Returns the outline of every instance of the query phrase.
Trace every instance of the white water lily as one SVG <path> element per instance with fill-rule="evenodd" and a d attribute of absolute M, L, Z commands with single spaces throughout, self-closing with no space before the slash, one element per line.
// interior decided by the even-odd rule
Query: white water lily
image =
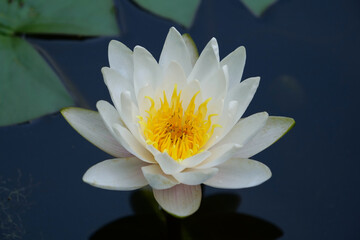
<path fill-rule="evenodd" d="M 288 131 L 294 124 L 294 119 L 283 117 L 269 117 L 266 112 L 257 113 L 245 118 L 241 118 L 253 97 L 259 84 L 260 77 L 250 78 L 240 82 L 245 64 L 245 47 L 239 47 L 220 62 L 217 40 L 212 38 L 199 56 L 190 38 L 186 35 L 181 35 L 175 28 L 171 28 L 168 34 L 158 63 L 144 47 L 136 46 L 133 52 L 117 40 L 109 43 L 109 57 L 110 67 L 103 67 L 102 72 L 114 105 L 102 100 L 97 103 L 98 112 L 77 108 L 67 108 L 61 111 L 67 121 L 85 138 L 115 158 L 101 162 L 91 167 L 83 177 L 84 181 L 96 187 L 113 190 L 134 190 L 148 185 L 152 187 L 155 198 L 162 208 L 172 214 L 180 217 L 191 215 L 199 208 L 202 194 L 200 184 L 218 188 L 237 189 L 259 185 L 271 177 L 271 172 L 267 166 L 249 158 L 268 147 Z"/>

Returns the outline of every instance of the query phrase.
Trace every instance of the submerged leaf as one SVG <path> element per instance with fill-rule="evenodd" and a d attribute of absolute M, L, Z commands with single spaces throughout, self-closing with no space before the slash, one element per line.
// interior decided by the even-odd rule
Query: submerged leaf
<path fill-rule="evenodd" d="M 37 0 L 15 1 L 8 1 L 2 0 L 0 3 L 0 33 L 6 31 L 7 34 L 12 33 L 24 33 L 47 34 L 69 34 L 85 36 L 110 35 L 116 35 L 119 31 L 116 23 L 115 12 L 112 0 L 104 0 L 100 1 L 94 0 L 64 0 L 60 1 L 54 0 Z"/>
<path fill-rule="evenodd" d="M 277 0 L 240 0 L 256 17 L 260 17 L 270 6 L 274 4 Z"/>
<path fill-rule="evenodd" d="M 9 37 L 0 35 L 0 57 L 1 61 L 0 74 L 0 126 L 5 126 L 26 121 L 51 113 L 55 112 L 66 106 L 73 105 L 73 101 L 61 83 L 58 77 L 44 60 L 33 47 L 24 40 L 16 37 Z"/>
<path fill-rule="evenodd" d="M 170 0 L 172 1 L 166 0 L 132 0 L 137 4 L 143 8 L 155 14 L 160 16 L 174 21 L 188 28 L 192 25 L 197 9 L 201 2 L 201 0 Z"/>

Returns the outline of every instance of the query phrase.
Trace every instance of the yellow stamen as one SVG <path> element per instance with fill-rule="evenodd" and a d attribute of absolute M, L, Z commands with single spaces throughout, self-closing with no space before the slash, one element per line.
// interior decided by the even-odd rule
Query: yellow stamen
<path fill-rule="evenodd" d="M 196 112 L 195 111 L 195 101 L 196 97 L 200 92 L 195 93 L 185 111 L 183 108 L 181 98 L 181 91 L 177 94 L 177 85 L 175 85 L 171 98 L 170 105 L 169 103 L 164 90 L 163 95 L 163 99 L 159 99 L 161 103 L 159 109 L 155 109 L 155 103 L 153 99 L 147 96 L 146 98 L 150 100 L 151 105 L 148 111 L 146 111 L 148 114 L 147 120 L 139 116 L 139 122 L 146 139 L 146 143 L 152 145 L 161 152 L 166 152 L 174 159 L 180 161 L 202 151 L 202 148 L 211 137 L 216 127 L 222 127 L 216 124 L 212 125 L 211 118 L 218 115 L 216 114 L 210 114 L 206 119 L 207 113 L 207 105 L 211 98 L 208 99 L 200 104 Z"/>

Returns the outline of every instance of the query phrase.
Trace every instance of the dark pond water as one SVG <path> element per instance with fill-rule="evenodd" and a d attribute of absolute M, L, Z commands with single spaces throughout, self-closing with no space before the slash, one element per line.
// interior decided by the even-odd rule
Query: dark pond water
<path fill-rule="evenodd" d="M 294 117 L 297 122 L 295 128 L 272 147 L 254 157 L 269 166 L 274 176 L 259 187 L 230 191 L 206 187 L 202 210 L 195 216 L 185 221 L 189 234 L 197 239 L 237 239 L 360 239 L 359 223 L 360 207 L 360 170 L 359 125 L 356 121 L 359 105 L 360 73 L 359 68 L 360 44 L 360 2 L 356 0 L 334 1 L 309 1 L 281 0 L 260 19 L 253 17 L 238 0 L 203 0 L 193 26 L 189 31 L 175 25 L 179 31 L 190 33 L 201 50 L 213 35 L 219 41 L 221 58 L 240 45 L 245 45 L 247 50 L 247 60 L 244 77 L 261 75 L 262 79 L 256 95 L 245 115 L 265 110 L 271 114 Z M 68 124 L 59 113 L 29 123 L 0 129 L 0 228 L 2 239 L 134 239 L 142 237 L 161 240 L 165 233 L 163 223 L 151 214 L 142 215 L 136 214 L 141 198 L 132 192 L 120 192 L 97 189 L 83 183 L 81 177 L 90 166 L 110 157 L 79 136 Z M 99 98 L 111 101 L 99 69 L 107 64 L 107 46 L 110 38 L 104 38 L 80 40 L 60 39 L 62 40 L 30 38 L 31 42 L 45 50 L 85 99 L 88 108 L 94 109 Z M 121 16 L 119 20 L 122 35 L 115 38 L 132 48 L 136 45 L 144 46 L 158 58 L 168 29 L 174 24 L 142 11 L 126 0 L 116 2 Z M 170 232 L 177 232 L 179 225 L 170 218 Z M 213 211 L 207 213 L 207 207 Z"/>

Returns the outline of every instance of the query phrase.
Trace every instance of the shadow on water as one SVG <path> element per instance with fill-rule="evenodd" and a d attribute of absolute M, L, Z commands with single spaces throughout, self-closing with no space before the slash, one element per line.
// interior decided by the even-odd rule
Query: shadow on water
<path fill-rule="evenodd" d="M 89 240 L 136 239 L 144 238 L 149 239 L 170 239 L 174 240 L 211 239 L 229 239 L 252 240 L 274 240 L 280 238 L 283 234 L 281 229 L 268 221 L 252 216 L 235 212 L 241 202 L 239 196 L 235 194 L 219 194 L 207 197 L 203 199 L 200 209 L 193 215 L 187 218 L 182 219 L 176 218 L 160 210 L 153 204 L 155 200 L 149 198 L 149 194 L 142 191 L 136 191 L 132 196 L 131 200 L 135 215 L 119 219 L 107 224 L 96 231 Z"/>

